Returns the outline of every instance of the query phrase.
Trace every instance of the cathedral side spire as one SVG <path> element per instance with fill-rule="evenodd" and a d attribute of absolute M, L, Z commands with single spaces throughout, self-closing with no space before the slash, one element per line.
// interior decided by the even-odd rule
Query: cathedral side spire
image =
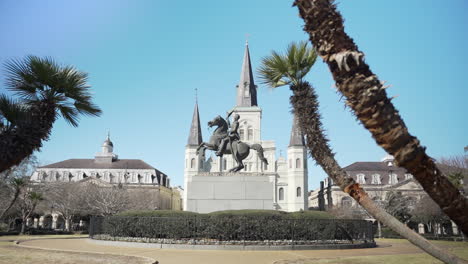
<path fill-rule="evenodd" d="M 200 122 L 198 106 L 198 102 L 196 101 L 190 130 L 187 145 L 192 146 L 197 146 L 201 144 L 202 142 L 202 135 Z"/>
<path fill-rule="evenodd" d="M 290 142 L 289 146 L 305 146 L 305 142 L 304 139 L 303 134 L 300 129 L 298 122 L 299 122 L 297 117 L 298 116 L 294 115 L 293 122 L 293 124 L 290 137 Z"/>
<path fill-rule="evenodd" d="M 258 106 L 257 101 L 257 91 L 256 86 L 254 82 L 250 57 L 248 45 L 247 41 L 245 51 L 241 72 L 240 81 L 237 87 L 237 106 Z"/>

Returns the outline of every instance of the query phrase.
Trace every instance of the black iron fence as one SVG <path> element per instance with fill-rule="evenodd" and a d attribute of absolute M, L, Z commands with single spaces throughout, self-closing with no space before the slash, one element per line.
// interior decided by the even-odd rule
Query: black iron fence
<path fill-rule="evenodd" d="M 130 238 L 147 238 L 146 242 L 156 241 L 166 243 L 196 243 L 202 241 L 206 242 L 239 241 L 247 242 L 252 241 L 269 241 L 274 242 L 285 241 L 289 244 L 328 243 L 374 242 L 372 223 L 364 220 L 324 219 L 297 219 L 253 218 L 234 216 L 221 218 L 195 217 L 182 218 L 178 217 L 136 217 L 111 216 L 107 217 L 91 217 L 89 233 L 91 237 L 103 239 Z"/>

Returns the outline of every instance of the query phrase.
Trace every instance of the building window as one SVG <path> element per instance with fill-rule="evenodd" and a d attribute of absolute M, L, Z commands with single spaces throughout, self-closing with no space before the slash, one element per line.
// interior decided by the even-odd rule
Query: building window
<path fill-rule="evenodd" d="M 227 168 L 227 159 L 223 158 L 223 170 L 226 170 Z"/>
<path fill-rule="evenodd" d="M 190 168 L 195 168 L 195 158 L 192 158 L 191 161 Z"/>
<path fill-rule="evenodd" d="M 244 140 L 244 129 L 242 128 L 239 129 L 239 134 L 240 140 Z"/>
<path fill-rule="evenodd" d="M 296 195 L 297 197 L 301 197 L 301 187 L 297 187 L 296 191 Z"/>
<path fill-rule="evenodd" d="M 138 173 L 137 179 L 138 183 L 142 183 L 142 179 L 143 177 L 139 174 Z"/>
<path fill-rule="evenodd" d="M 405 174 L 405 180 L 408 180 L 413 178 L 413 175 L 411 174 Z"/>
<path fill-rule="evenodd" d="M 279 195 L 278 193 L 279 200 L 284 200 L 284 190 L 281 186 L 281 188 L 279 188 Z"/>
<path fill-rule="evenodd" d="M 252 128 L 248 128 L 247 131 L 247 140 L 253 140 L 253 130 Z"/>
<path fill-rule="evenodd" d="M 352 205 L 352 198 L 348 197 L 343 197 L 341 201 L 341 206 L 344 207 L 351 207 Z"/>
<path fill-rule="evenodd" d="M 371 183 L 374 184 L 381 184 L 381 179 L 379 174 L 373 174 L 372 177 L 372 179 Z"/>
<path fill-rule="evenodd" d="M 297 169 L 301 168 L 301 162 L 300 158 L 297 158 L 296 161 L 296 167 Z"/>
<path fill-rule="evenodd" d="M 361 173 L 362 174 L 357 174 L 356 177 L 356 181 L 361 184 L 365 184 L 366 183 L 365 176 L 365 175 Z"/>
<path fill-rule="evenodd" d="M 293 160 L 289 159 L 289 168 L 292 168 L 292 161 Z"/>
<path fill-rule="evenodd" d="M 263 164 L 264 166 L 264 170 L 268 170 L 268 164 L 264 162 Z"/>
<path fill-rule="evenodd" d="M 69 173 L 68 176 L 68 181 L 71 182 L 72 182 L 73 175 L 71 174 L 73 173 Z"/>
<path fill-rule="evenodd" d="M 115 176 L 113 174 L 109 173 L 109 181 L 110 183 L 114 183 L 115 181 Z"/>
<path fill-rule="evenodd" d="M 398 179 L 397 174 L 392 173 L 392 174 L 389 175 L 389 184 L 394 184 L 398 183 Z"/>

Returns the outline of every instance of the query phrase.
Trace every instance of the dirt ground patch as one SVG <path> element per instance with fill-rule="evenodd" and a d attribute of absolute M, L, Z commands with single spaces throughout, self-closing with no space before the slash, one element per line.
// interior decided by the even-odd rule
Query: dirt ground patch
<path fill-rule="evenodd" d="M 148 259 L 141 258 L 137 257 L 89 253 L 67 252 L 53 251 L 20 247 L 11 242 L 1 241 L 0 244 L 0 264 L 24 263 L 47 264 L 76 264 L 80 263 L 93 264 L 115 264 L 138 263 L 136 264 L 150 263 Z"/>

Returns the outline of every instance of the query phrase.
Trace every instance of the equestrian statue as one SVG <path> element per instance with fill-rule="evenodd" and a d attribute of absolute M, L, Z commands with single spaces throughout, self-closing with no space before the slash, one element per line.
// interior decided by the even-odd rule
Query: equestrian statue
<path fill-rule="evenodd" d="M 232 126 L 229 121 L 229 119 L 233 111 L 228 112 L 226 120 L 218 115 L 212 120 L 208 122 L 208 126 L 211 127 L 215 126 L 217 127 L 210 138 L 210 142 L 202 142 L 197 149 L 197 154 L 200 154 L 200 150 L 204 156 L 206 149 L 216 151 L 216 155 L 221 157 L 225 154 L 232 154 L 237 163 L 237 167 L 232 168 L 229 172 L 236 172 L 241 170 L 245 167 L 242 162 L 249 154 L 251 149 L 256 150 L 263 166 L 263 162 L 267 164 L 269 163 L 263 154 L 263 147 L 259 144 L 253 144 L 251 145 L 241 141 L 238 133 L 239 125 L 238 121 L 240 117 L 238 114 L 234 114 Z"/>

